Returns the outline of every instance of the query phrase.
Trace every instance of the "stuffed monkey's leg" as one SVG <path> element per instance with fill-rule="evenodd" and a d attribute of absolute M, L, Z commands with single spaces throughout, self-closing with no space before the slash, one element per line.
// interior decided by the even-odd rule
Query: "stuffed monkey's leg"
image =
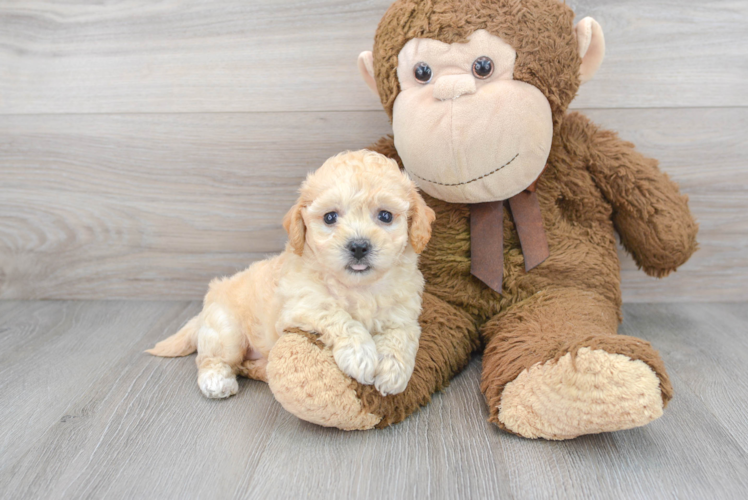
<path fill-rule="evenodd" d="M 658 354 L 649 343 L 637 338 L 617 334 L 617 307 L 594 292 L 571 289 L 549 289 L 536 294 L 495 317 L 484 326 L 481 332 L 487 345 L 484 354 L 481 388 L 490 407 L 490 420 L 503 429 L 528 438 L 568 439 L 587 434 L 620 430 L 643 425 L 659 417 L 672 395 L 672 388 L 663 364 Z"/>
<path fill-rule="evenodd" d="M 331 352 L 311 333 L 296 331 L 286 332 L 278 341 L 270 352 L 267 368 L 268 383 L 276 399 L 290 412 L 304 420 L 321 425 L 349 430 L 361 430 L 387 426 L 399 422 L 430 401 L 431 395 L 447 385 L 452 377 L 466 366 L 473 352 L 478 346 L 478 336 L 473 319 L 466 313 L 425 292 L 423 299 L 423 310 L 420 320 L 422 330 L 413 374 L 405 391 L 397 395 L 383 396 L 372 386 L 364 386 L 344 374 L 337 366 Z"/>

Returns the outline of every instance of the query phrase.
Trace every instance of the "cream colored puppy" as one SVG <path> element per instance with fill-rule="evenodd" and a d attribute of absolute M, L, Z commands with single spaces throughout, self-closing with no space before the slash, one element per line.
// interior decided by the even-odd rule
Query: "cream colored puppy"
<path fill-rule="evenodd" d="M 299 200 L 283 219 L 289 238 L 285 251 L 278 256 L 252 264 L 249 268 L 229 278 L 217 279 L 211 283 L 201 313 L 189 321 L 178 333 L 156 345 L 149 353 L 168 357 L 188 355 L 197 349 L 198 384 L 204 395 L 210 398 L 225 398 L 238 392 L 237 374 L 266 381 L 265 368 L 270 350 L 286 329 L 297 328 L 318 333 L 321 341 L 332 348 L 334 358 L 342 371 L 364 384 L 373 384 L 383 395 L 404 392 L 413 371 L 420 333 L 419 318 L 424 280 L 417 266 L 417 256 L 424 248 L 430 237 L 434 212 L 428 208 L 413 184 L 394 161 L 376 153 L 364 150 L 341 154 L 329 159 L 301 185 Z"/>

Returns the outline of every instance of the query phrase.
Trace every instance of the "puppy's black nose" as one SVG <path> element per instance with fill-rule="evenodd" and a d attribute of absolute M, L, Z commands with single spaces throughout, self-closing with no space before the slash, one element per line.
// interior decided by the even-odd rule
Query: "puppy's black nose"
<path fill-rule="evenodd" d="M 370 249 L 370 242 L 367 240 L 360 239 L 351 241 L 348 245 L 349 250 L 355 259 L 359 260 L 366 256 Z"/>

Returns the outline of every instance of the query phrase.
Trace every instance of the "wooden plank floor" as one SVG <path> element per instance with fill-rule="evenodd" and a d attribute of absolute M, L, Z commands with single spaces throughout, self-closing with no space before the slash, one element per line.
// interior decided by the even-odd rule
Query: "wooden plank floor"
<path fill-rule="evenodd" d="M 177 328 L 200 308 L 198 302 L 66 301 L 0 301 L 0 497 L 7 498 L 575 498 L 748 498 L 748 369 L 748 307 L 744 304 L 628 304 L 621 333 L 642 336 L 662 351 L 677 393 L 663 418 L 644 428 L 562 442 L 532 441 L 505 434 L 486 422 L 487 411 L 478 387 L 480 364 L 479 358 L 425 409 L 399 425 L 380 431 L 346 432 L 323 428 L 297 420 L 275 402 L 266 384 L 242 379 L 240 394 L 226 401 L 207 400 L 197 391 L 193 358 L 169 360 L 150 357 L 141 352 Z"/>

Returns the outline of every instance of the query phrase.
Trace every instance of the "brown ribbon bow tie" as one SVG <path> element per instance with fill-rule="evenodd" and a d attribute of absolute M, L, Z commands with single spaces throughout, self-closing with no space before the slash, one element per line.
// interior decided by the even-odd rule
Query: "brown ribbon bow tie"
<path fill-rule="evenodd" d="M 495 291 L 501 294 L 503 275 L 503 200 L 470 205 L 471 237 L 471 273 Z M 529 189 L 524 191 L 507 200 L 511 211 L 520 241 L 525 262 L 525 270 L 529 271 L 547 259 L 550 255 L 537 196 L 533 186 Z"/>

